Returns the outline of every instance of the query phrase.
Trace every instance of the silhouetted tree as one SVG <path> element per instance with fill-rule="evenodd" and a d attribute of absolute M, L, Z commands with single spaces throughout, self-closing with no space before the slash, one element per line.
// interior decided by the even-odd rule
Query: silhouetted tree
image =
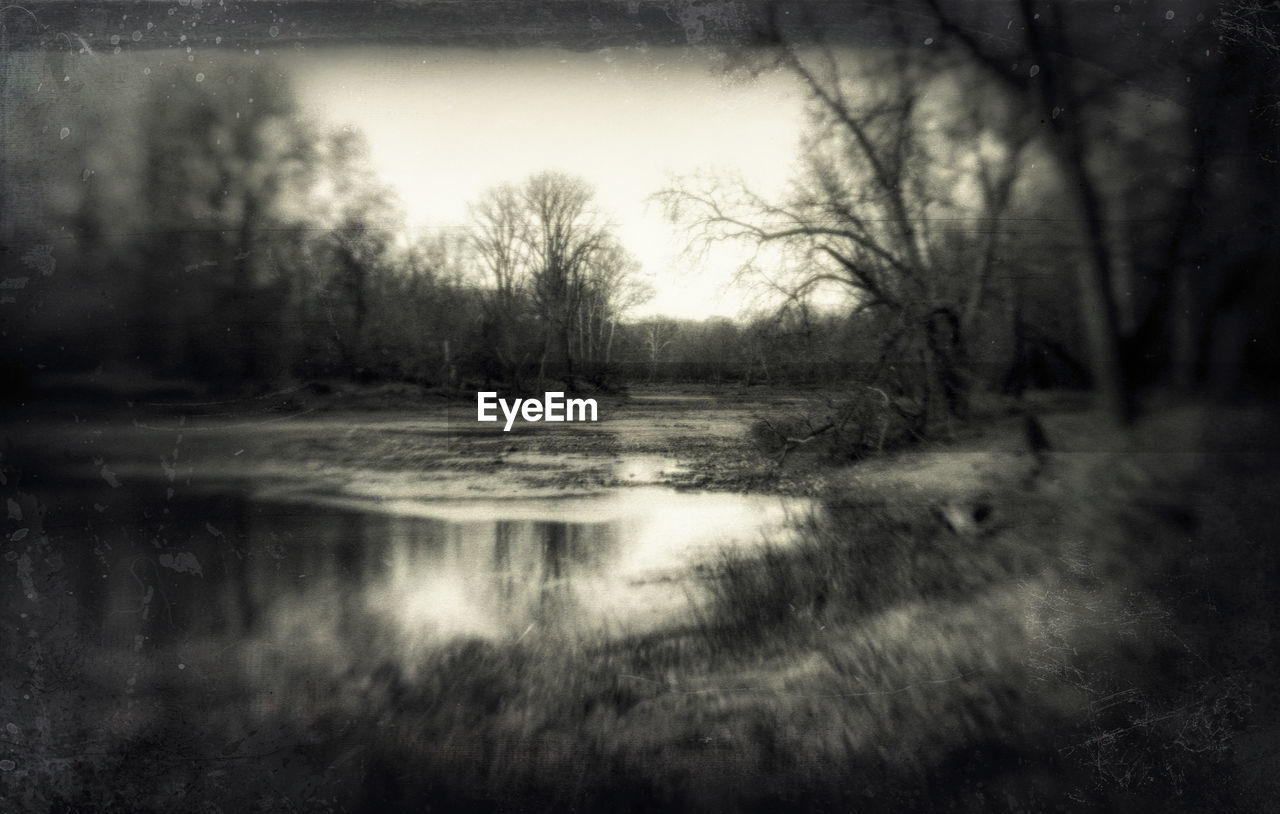
<path fill-rule="evenodd" d="M 271 255 L 271 244 L 292 219 L 288 204 L 305 194 L 310 144 L 307 131 L 300 124 L 291 94 L 278 75 L 250 69 L 206 82 L 183 67 L 173 69 L 168 83 L 154 82 L 142 107 L 145 165 L 140 185 L 146 223 L 134 285 L 139 317 L 139 347 L 142 354 L 174 373 L 176 368 L 232 382 L 270 378 L 279 372 L 268 335 L 282 305 L 282 283 Z"/>
<path fill-rule="evenodd" d="M 533 354 L 530 306 L 532 275 L 532 264 L 528 218 L 518 189 L 510 184 L 488 190 L 471 208 L 470 240 L 485 284 L 482 353 L 492 363 L 482 362 L 486 378 L 505 378 L 520 390 L 520 374 Z"/>
<path fill-rule="evenodd" d="M 629 283 L 639 269 L 613 234 L 611 226 L 594 206 L 594 191 L 580 178 L 550 171 L 533 176 L 518 188 L 502 187 L 490 191 L 472 208 L 472 242 L 489 285 L 489 334 L 499 360 L 508 370 L 520 368 L 523 357 L 516 343 L 521 336 L 521 315 L 527 306 L 542 330 L 538 376 L 545 377 L 550 367 L 572 388 L 582 360 L 598 362 L 608 355 L 609 335 L 620 312 L 634 302 L 640 289 Z"/>
<path fill-rule="evenodd" d="M 782 67 L 797 77 L 810 99 L 811 128 L 803 148 L 801 173 L 783 201 L 768 200 L 743 186 L 713 178 L 689 179 L 658 194 L 671 218 L 686 225 L 696 246 L 729 240 L 779 254 L 778 264 L 791 270 L 773 281 L 798 316 L 806 312 L 808 296 L 820 287 L 835 285 L 850 293 L 854 318 L 875 320 L 883 338 L 870 378 L 894 377 L 894 386 L 917 402 L 921 421 L 964 413 L 973 378 L 968 362 L 969 335 L 988 303 L 1001 231 L 1000 217 L 1009 204 L 1027 136 L 1007 134 L 1003 119 L 978 107 L 959 110 L 933 102 L 939 95 L 956 99 L 959 79 L 943 77 L 949 65 L 902 45 L 859 54 L 778 41 L 768 52 L 767 66 Z M 950 131 L 963 131 L 977 141 L 962 156 Z M 972 242 L 973 251 L 957 251 L 956 242 Z M 956 222 L 970 226 L 967 233 L 945 227 Z M 747 271 L 759 271 L 754 259 Z"/>

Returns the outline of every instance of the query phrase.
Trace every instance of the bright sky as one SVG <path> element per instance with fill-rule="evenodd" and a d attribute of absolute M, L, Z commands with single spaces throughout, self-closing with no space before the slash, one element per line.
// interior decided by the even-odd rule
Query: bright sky
<path fill-rule="evenodd" d="M 615 49 L 586 54 L 547 49 L 493 50 L 375 48 L 313 51 L 280 56 L 304 106 L 324 123 L 358 126 L 367 136 L 377 171 L 397 189 L 412 221 L 418 224 L 446 225 L 465 222 L 468 205 L 493 185 L 521 181 L 535 172 L 553 169 L 580 175 L 595 187 L 601 208 L 615 219 L 621 239 L 642 264 L 658 292 L 654 300 L 634 313 L 699 318 L 715 314 L 735 316 L 751 296 L 728 286 L 738 261 L 726 252 L 695 264 L 679 256 L 685 240 L 648 198 L 672 176 L 714 169 L 738 174 L 763 194 L 780 193 L 791 173 L 802 121 L 800 96 L 785 77 L 773 75 L 754 80 L 730 79 L 713 73 L 711 54 L 687 49 Z"/>

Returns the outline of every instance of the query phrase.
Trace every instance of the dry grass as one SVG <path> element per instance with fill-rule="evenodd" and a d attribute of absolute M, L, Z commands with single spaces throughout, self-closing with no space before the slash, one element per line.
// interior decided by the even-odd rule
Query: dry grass
<path fill-rule="evenodd" d="M 1270 452 L 1222 452 L 1174 415 L 1117 439 L 1086 416 L 1049 422 L 1058 450 L 1041 480 L 1025 484 L 1003 453 L 961 468 L 976 482 L 908 494 L 893 477 L 842 485 L 824 514 L 807 519 L 800 542 L 726 558 L 703 576 L 712 600 L 694 606 L 684 627 L 620 640 L 550 628 L 497 641 L 405 642 L 400 632 L 371 622 L 340 652 L 321 640 L 297 647 L 308 620 L 193 659 L 244 658 L 245 686 L 208 688 L 191 677 L 186 696 L 205 690 L 207 704 L 176 719 L 159 711 L 120 738 L 129 748 L 79 764 L 80 783 L 62 805 L 111 807 L 90 792 L 105 787 L 153 790 L 119 797 L 132 803 L 201 798 L 236 807 L 387 811 L 453 810 L 1056 810 L 1061 809 L 1256 810 L 1266 805 L 1273 755 L 1249 733 L 1275 731 L 1275 552 L 1270 545 L 1279 477 Z M 184 731 L 229 744 L 217 768 L 164 760 L 154 745 L 178 743 Z M 989 519 L 971 533 L 956 533 L 932 510 L 938 503 L 990 500 Z M 941 452 L 899 462 L 919 473 L 956 464 Z M 275 788 L 269 802 L 248 789 Z"/>
<path fill-rule="evenodd" d="M 349 779 L 364 791 L 353 804 L 376 810 L 415 809 L 425 801 L 448 808 L 703 809 L 1009 810 L 1157 805 L 1163 810 L 1249 809 L 1250 782 L 1236 766 L 1235 739 L 1255 721 L 1258 669 L 1235 663 L 1242 636 L 1226 643 L 1184 616 L 1213 596 L 1236 597 L 1240 607 L 1207 623 L 1217 632 L 1255 620 L 1258 585 L 1242 587 L 1230 564 L 1191 576 L 1183 566 L 1188 551 L 1210 540 L 1252 551 L 1223 494 L 1203 495 L 1189 509 L 1185 498 L 1203 486 L 1204 457 L 1171 464 L 1169 454 L 1122 450 L 1060 455 L 1051 478 L 1027 491 L 1000 491 L 992 525 L 974 537 L 956 535 L 918 500 L 898 504 L 869 492 L 835 502 L 824 517 L 809 519 L 800 543 L 728 558 L 706 576 L 713 598 L 682 630 L 621 642 L 557 634 L 504 643 L 460 642 L 426 653 L 409 666 L 353 667 L 334 686 L 364 688 L 341 714 L 358 715 L 362 756 Z M 1235 463 L 1222 461 L 1214 477 L 1231 479 Z"/>

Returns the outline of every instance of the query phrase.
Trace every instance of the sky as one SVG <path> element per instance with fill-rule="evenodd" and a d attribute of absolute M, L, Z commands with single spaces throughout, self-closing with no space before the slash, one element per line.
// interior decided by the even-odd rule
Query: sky
<path fill-rule="evenodd" d="M 781 194 L 791 176 L 802 125 L 802 97 L 789 79 L 776 73 L 753 79 L 727 77 L 713 70 L 713 54 L 692 49 L 610 49 L 589 53 L 544 49 L 479 50 L 377 48 L 294 52 L 282 61 L 304 108 L 324 124 L 359 127 L 367 137 L 374 167 L 398 192 L 412 225 L 445 226 L 466 222 L 468 205 L 490 187 L 520 181 L 539 171 L 557 170 L 579 175 L 595 188 L 600 208 L 615 221 L 620 239 L 640 262 L 657 293 L 652 301 L 632 312 L 635 317 L 656 314 L 685 318 L 737 315 L 754 301 L 753 295 L 729 284 L 742 258 L 725 249 L 698 260 L 682 255 L 686 239 L 649 198 L 676 176 L 707 171 L 734 173 L 765 195 Z"/>

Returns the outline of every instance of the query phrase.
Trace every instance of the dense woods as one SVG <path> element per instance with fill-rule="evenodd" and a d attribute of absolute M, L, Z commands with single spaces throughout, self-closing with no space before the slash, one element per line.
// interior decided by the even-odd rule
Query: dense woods
<path fill-rule="evenodd" d="M 131 82 L 86 63 L 72 90 L 40 96 L 39 58 L 30 60 L 30 97 L 15 106 L 30 115 L 8 120 L 13 142 L 30 149 L 5 152 L 7 242 L 30 265 L 37 256 L 58 267 L 36 275 L 9 318 L 8 354 L 15 373 L 45 369 L 82 372 L 106 364 L 132 364 L 157 377 L 193 380 L 222 389 L 264 389 L 289 380 L 334 377 L 451 387 L 476 376 L 515 383 L 529 372 L 572 376 L 576 367 L 604 364 L 625 297 L 634 297 L 633 264 L 592 205 L 593 191 L 581 179 L 550 173 L 531 178 L 521 189 L 498 189 L 476 205 L 474 223 L 410 234 L 393 190 L 372 174 L 363 137 L 352 129 L 323 133 L 299 114 L 281 76 L 237 60 L 223 74 L 207 76 L 178 67 L 149 82 Z M 122 88 L 139 92 L 123 99 L 102 92 Z"/>
<path fill-rule="evenodd" d="M 1266 9 L 1238 3 L 1208 4 L 1193 19 L 1128 18 L 1105 29 L 1098 9 L 1022 3 L 1000 6 L 1012 35 L 998 42 L 975 35 L 999 15 L 984 7 L 930 1 L 923 14 L 874 16 L 884 34 L 872 49 L 825 41 L 821 5 L 791 16 L 788 5 L 761 6 L 752 47 L 732 52 L 726 71 L 786 73 L 809 99 L 809 122 L 796 177 L 780 200 L 716 175 L 655 180 L 655 196 L 695 253 L 729 242 L 750 251 L 739 280 L 773 291 L 770 304 L 737 320 L 682 321 L 633 315 L 652 290 L 587 181 L 554 169 L 492 189 L 471 203 L 469 222 L 410 230 L 391 184 L 372 172 L 363 137 L 354 127 L 328 132 L 300 113 L 283 74 L 261 58 L 229 57 L 202 72 L 59 44 L 43 51 L 8 53 L 1 234 L 7 272 L 3 355 L 11 394 L 47 374 L 122 368 L 217 390 L 251 392 L 328 378 L 455 388 L 484 383 L 520 390 L 559 380 L 569 387 L 617 388 L 634 381 L 848 383 L 894 402 L 920 429 L 963 417 L 976 390 L 1019 393 L 1028 386 L 1092 386 L 1120 421 L 1131 417 L 1144 389 L 1208 387 L 1224 397 L 1269 387 L 1274 368 L 1275 240 L 1275 46 Z M 1148 22 L 1165 32 L 1146 62 L 1115 51 L 1105 37 L 1138 37 Z"/>

